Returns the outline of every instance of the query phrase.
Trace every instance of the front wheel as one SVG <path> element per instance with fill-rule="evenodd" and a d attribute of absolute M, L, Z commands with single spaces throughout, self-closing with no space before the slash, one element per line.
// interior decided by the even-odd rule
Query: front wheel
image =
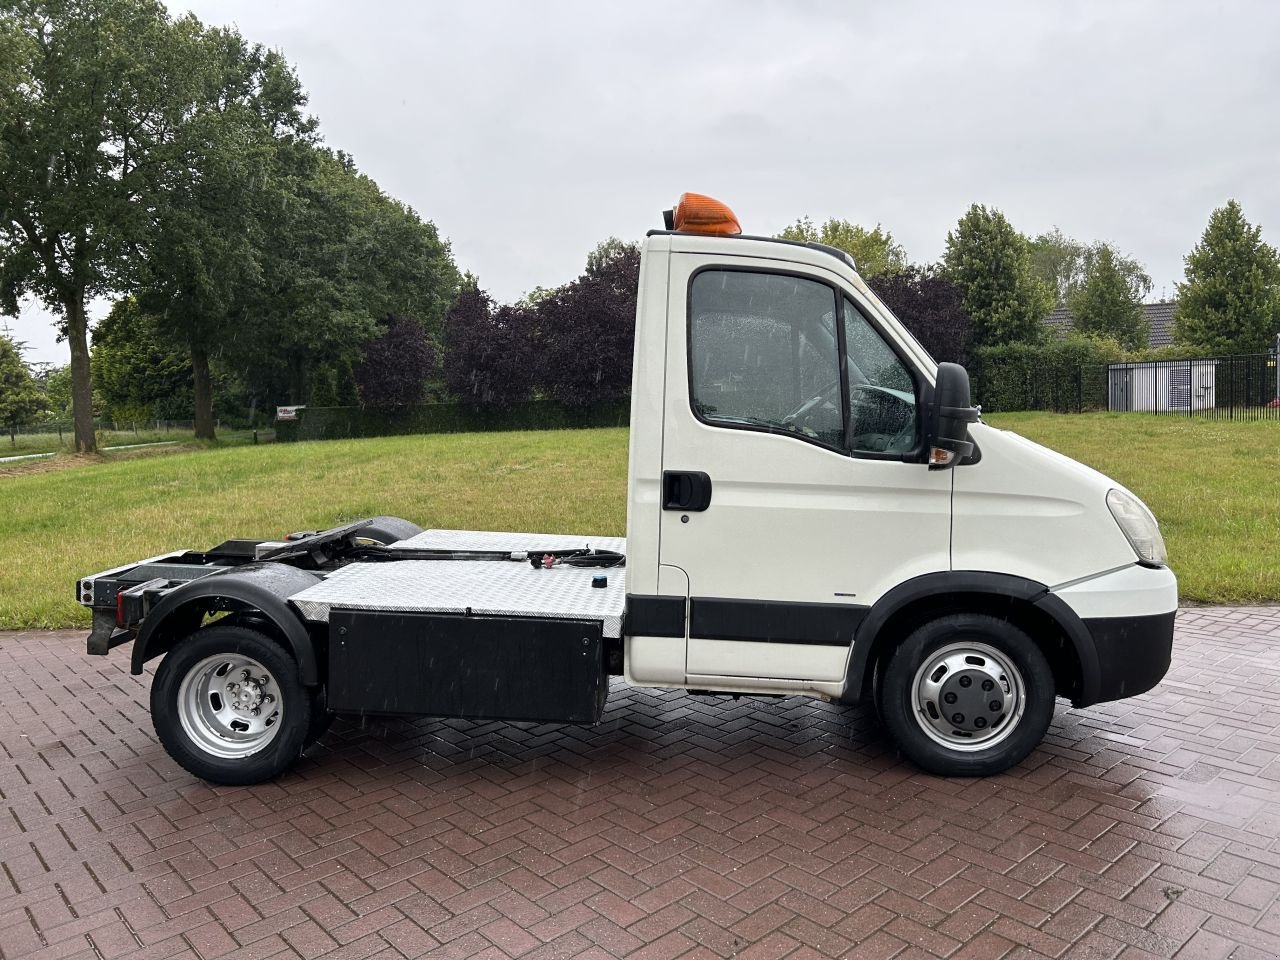
<path fill-rule="evenodd" d="M 258 783 L 273 778 L 289 767 L 300 755 L 312 724 L 312 699 L 301 682 L 296 662 L 276 641 L 256 631 L 235 625 L 215 625 L 199 630 L 175 646 L 162 660 L 151 689 L 151 711 L 156 733 L 170 756 L 190 773 L 213 783 L 235 785 Z"/>
<path fill-rule="evenodd" d="M 944 776 L 982 776 L 1001 772 L 1020 762 L 1040 743 L 1052 718 L 1055 700 L 1055 679 L 1045 656 L 1030 637 L 1006 621 L 980 614 L 955 614 L 919 626 L 891 655 L 884 673 L 879 702 L 881 716 L 903 753 L 924 770 Z"/>

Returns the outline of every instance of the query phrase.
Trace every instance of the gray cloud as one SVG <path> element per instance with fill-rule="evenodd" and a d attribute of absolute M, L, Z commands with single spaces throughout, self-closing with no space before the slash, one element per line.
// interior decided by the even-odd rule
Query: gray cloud
<path fill-rule="evenodd" d="M 328 142 L 349 152 L 386 190 L 410 203 L 452 240 L 457 260 L 503 300 L 574 277 L 594 243 L 608 234 L 639 238 L 686 188 L 708 192 L 732 203 L 748 232 L 774 233 L 802 213 L 884 223 L 918 260 L 937 258 L 950 228 L 971 201 L 995 204 L 1028 234 L 1058 225 L 1073 237 L 1109 240 L 1147 264 L 1159 290 L 1171 290 L 1213 207 L 1232 197 L 1280 243 L 1280 127 L 1273 119 L 1280 92 L 1280 7 L 1265 2 L 1214 4 L 1180 2 L 970 3 L 726 2 L 688 3 L 415 3 L 404 0 L 189 0 L 188 7 L 208 22 L 236 22 L 249 38 L 280 48 L 297 64 Z M 30 310 L 14 331 L 37 346 L 38 359 L 64 360 L 39 312 Z"/>

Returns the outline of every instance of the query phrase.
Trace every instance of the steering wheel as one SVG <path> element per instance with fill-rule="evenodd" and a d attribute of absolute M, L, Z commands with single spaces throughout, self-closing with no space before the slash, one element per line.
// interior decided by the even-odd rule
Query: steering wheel
<path fill-rule="evenodd" d="M 892 435 L 874 431 L 855 435 L 852 439 L 852 449 L 856 451 L 875 452 L 904 452 L 910 447 L 910 443 L 914 438 L 914 423 L 908 423 Z"/>
<path fill-rule="evenodd" d="M 828 399 L 831 394 L 839 388 L 840 382 L 838 377 L 820 390 L 817 394 L 808 399 L 782 418 L 782 424 L 789 426 L 795 424 L 800 418 L 805 417 L 817 406 Z"/>

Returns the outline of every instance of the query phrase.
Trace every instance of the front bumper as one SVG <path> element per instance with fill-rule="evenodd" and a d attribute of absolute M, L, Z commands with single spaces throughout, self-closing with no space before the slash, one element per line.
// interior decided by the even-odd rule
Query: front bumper
<path fill-rule="evenodd" d="M 1165 675 L 1170 665 L 1177 605 L 1176 576 L 1167 568 L 1150 568 L 1135 565 L 1053 591 L 1077 615 L 1091 639 L 1096 661 L 1089 671 L 1094 675 L 1086 679 L 1087 703 L 1110 701 L 1138 695 L 1152 689 Z"/>
<path fill-rule="evenodd" d="M 1157 685 L 1167 672 L 1170 665 L 1176 611 L 1166 613 L 1126 617 L 1092 618 L 1082 620 L 1093 640 L 1098 662 L 1098 683 L 1095 702 L 1123 699 L 1143 693 Z"/>

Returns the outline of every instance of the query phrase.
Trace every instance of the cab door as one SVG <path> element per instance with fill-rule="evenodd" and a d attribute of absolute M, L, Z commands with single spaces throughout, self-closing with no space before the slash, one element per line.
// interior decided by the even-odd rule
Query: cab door
<path fill-rule="evenodd" d="M 855 629 L 870 606 L 886 590 L 910 577 L 949 568 L 951 471 L 930 471 L 924 463 L 910 461 L 921 447 L 919 401 L 923 379 L 876 323 L 874 310 L 832 270 L 760 258 L 714 258 L 706 254 L 672 252 L 670 273 L 659 552 L 661 565 L 684 571 L 689 599 L 686 668 L 688 682 L 751 688 L 753 679 L 836 682 L 843 679 Z"/>

